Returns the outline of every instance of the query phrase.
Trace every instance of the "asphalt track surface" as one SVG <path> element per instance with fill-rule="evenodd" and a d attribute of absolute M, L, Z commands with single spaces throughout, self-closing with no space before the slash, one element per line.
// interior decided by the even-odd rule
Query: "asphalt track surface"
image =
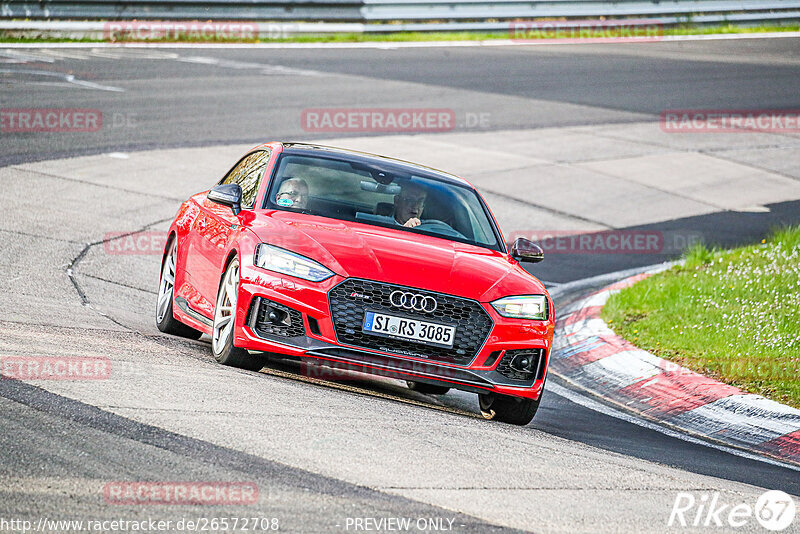
<path fill-rule="evenodd" d="M 102 109 L 107 122 L 100 134 L 1 134 L 0 164 L 7 165 L 81 155 L 175 147 L 258 142 L 275 139 L 319 139 L 327 136 L 303 130 L 298 118 L 302 109 L 318 107 L 445 107 L 454 109 L 458 118 L 489 113 L 488 131 L 650 121 L 664 108 L 800 108 L 800 39 L 542 47 L 444 48 L 377 50 L 133 50 L 118 52 L 16 50 L 2 52 L 0 108 L 72 107 Z M 509 523 L 479 519 L 427 501 L 340 480 L 321 469 L 293 467 L 259 453 L 249 453 L 137 421 L 29 384 L 3 379 L 0 383 L 0 449 L 0 478 L 15 480 L 47 479 L 48 489 L 9 485 L 0 491 L 0 516 L 28 515 L 117 516 L 120 510 L 96 507 L 85 480 L 254 480 L 269 491 L 269 513 L 291 519 L 289 531 L 344 531 L 342 521 L 349 516 L 454 517 L 458 532 L 487 532 Z M 526 428 L 506 432 L 531 432 L 597 448 L 628 458 L 644 460 L 689 473 L 800 495 L 799 472 L 666 435 L 548 392 L 533 423 Z M 725 212 L 658 223 L 656 228 L 706 229 L 713 242 L 728 244 L 757 240 L 774 224 L 800 221 L 799 204 L 789 201 L 764 213 Z M 409 402 L 448 407 L 468 420 L 475 411 L 467 395 L 431 402 L 381 382 L 357 382 L 356 397 L 389 396 L 384 408 L 398 411 L 397 427 L 426 434 L 436 444 L 437 426 L 414 428 L 401 418 L 419 418 L 430 425 L 452 425 L 452 419 Z M 564 282 L 654 262 L 654 257 L 550 257 L 535 273 L 544 279 Z M 330 399 L 326 386 L 299 381 L 291 364 L 275 363 L 258 377 Z M 202 358 L 203 344 L 186 342 L 185 358 Z M 246 510 L 210 508 L 203 516 L 247 514 Z M 166 507 L 150 514 L 168 518 L 186 514 Z M 25 269 L 37 268 L 8 260 L 18 271 L 5 276 L 25 276 Z M 665 515 L 651 518 L 653 531 L 664 530 Z M 592 530 L 591 526 L 563 523 L 563 530 Z M 160 341 L 179 352 L 182 342 Z M 102 87 L 91 89 L 75 84 L 75 79 Z M 538 531 L 535 517 L 522 528 Z M 520 462 L 527 461 L 525 448 L 519 451 Z M 705 480 L 697 488 L 715 489 Z M 354 394 L 331 389 L 333 396 Z M 632 479 L 630 492 L 641 490 Z M 4 229 L 14 225 L 5 218 Z"/>

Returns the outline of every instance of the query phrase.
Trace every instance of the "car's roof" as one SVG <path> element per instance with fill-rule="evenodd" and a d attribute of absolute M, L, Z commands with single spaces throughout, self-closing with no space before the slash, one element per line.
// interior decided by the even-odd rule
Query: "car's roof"
<path fill-rule="evenodd" d="M 322 145 L 292 142 L 282 142 L 283 152 L 289 154 L 311 156 L 318 156 L 322 153 L 335 156 L 339 159 L 347 161 L 378 165 L 382 163 L 402 167 L 408 171 L 427 176 L 458 185 L 474 188 L 469 182 L 459 177 L 443 171 L 418 164 L 394 158 L 358 151 Z"/>

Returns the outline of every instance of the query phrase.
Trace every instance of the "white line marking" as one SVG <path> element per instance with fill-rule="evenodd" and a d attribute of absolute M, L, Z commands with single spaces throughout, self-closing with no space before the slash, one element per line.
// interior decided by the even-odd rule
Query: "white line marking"
<path fill-rule="evenodd" d="M 12 50 L 0 50 L 0 56 L 5 57 L 10 59 L 10 61 L 3 61 L 6 63 L 12 63 L 10 62 L 19 63 L 37 62 L 46 63 L 54 63 L 55 60 L 47 51 L 39 53 L 30 53 L 26 54 Z"/>
<path fill-rule="evenodd" d="M 800 471 L 800 467 L 785 463 L 766 457 L 699 439 L 684 433 L 673 430 L 619 411 L 570 389 L 564 387 L 551 381 L 547 384 L 546 389 L 553 393 L 579 405 L 592 410 L 627 422 L 651 430 L 691 443 L 708 447 L 740 457 L 790 469 L 796 471 Z"/>
<path fill-rule="evenodd" d="M 96 83 L 78 79 L 71 75 L 67 75 L 65 79 L 69 83 L 91 89 L 95 89 L 112 92 L 125 92 L 125 90 L 117 87 L 98 84 Z"/>
<path fill-rule="evenodd" d="M 550 291 L 551 298 L 556 299 L 557 296 L 567 292 L 593 286 L 598 286 L 609 283 L 618 281 L 627 277 L 639 274 L 646 273 L 654 274 L 666 270 L 681 262 L 679 261 L 673 261 L 642 267 L 637 267 L 595 276 L 562 284 Z"/>
<path fill-rule="evenodd" d="M 800 411 L 755 394 L 742 394 L 729 396 L 697 407 L 671 418 L 670 423 L 677 425 L 703 429 L 703 433 L 713 437 L 718 436 L 726 441 L 734 441 L 747 445 L 756 446 L 800 430 Z"/>
<path fill-rule="evenodd" d="M 24 69 L 20 69 L 0 68 L 0 73 L 17 74 L 23 75 L 40 76 L 60 79 L 70 84 L 82 87 L 113 92 L 124 92 L 124 89 L 116 87 L 103 85 L 83 80 L 77 79 L 74 75 L 48 71 Z M 26 80 L 13 80 L 17 82 L 26 83 Z M 36 83 L 38 82 L 32 81 L 28 83 Z"/>
<path fill-rule="evenodd" d="M 116 49 L 105 47 L 93 47 L 91 54 L 92 57 L 107 59 L 140 59 L 163 60 L 169 60 L 179 58 L 178 54 L 174 52 L 163 52 L 151 49 L 145 50 Z"/>
<path fill-rule="evenodd" d="M 425 41 L 403 42 L 364 42 L 342 43 L 148 43 L 85 43 L 81 42 L 51 43 L 4 43 L 2 47 L 9 48 L 155 48 L 177 49 L 181 48 L 198 49 L 339 49 L 359 48 L 392 50 L 402 48 L 483 47 L 506 46 L 555 46 L 599 44 L 591 42 L 558 42 L 550 41 L 541 43 L 519 42 L 508 39 L 477 41 Z M 601 44 L 610 45 L 656 44 L 660 42 L 751 39 L 794 38 L 800 37 L 800 32 L 765 32 L 763 33 L 723 34 L 677 36 L 665 36 L 658 41 L 647 42 L 621 41 Z"/>
<path fill-rule="evenodd" d="M 603 290 L 585 299 L 582 304 L 580 308 L 584 308 L 600 306 L 604 306 L 611 297 L 612 291 L 610 290 Z"/>
<path fill-rule="evenodd" d="M 239 61 L 222 59 L 203 56 L 188 56 L 175 58 L 180 62 L 198 64 L 213 65 L 222 68 L 229 68 L 239 70 L 260 70 L 261 74 L 270 75 L 287 75 L 310 76 L 322 76 L 326 74 L 318 71 L 303 69 L 297 69 L 279 65 Z"/>
<path fill-rule="evenodd" d="M 610 355 L 582 366 L 581 370 L 586 376 L 592 378 L 594 382 L 604 388 L 612 388 L 616 390 L 620 390 L 642 380 L 651 378 L 662 373 L 657 361 L 648 353 L 642 350 L 627 350 Z"/>
<path fill-rule="evenodd" d="M 217 65 L 221 61 L 217 58 L 208 57 L 204 56 L 189 56 L 187 57 L 183 57 L 177 58 L 178 61 L 183 62 L 190 63 L 212 65 Z"/>
<path fill-rule="evenodd" d="M 68 50 L 46 49 L 42 53 L 52 57 L 53 60 L 62 60 L 66 59 L 77 60 L 87 60 L 91 58 L 91 51 L 75 50 Z"/>
<path fill-rule="evenodd" d="M 539 277 L 539 281 L 543 284 L 544 284 L 546 288 L 555 288 L 563 284 L 544 280 L 540 278 Z"/>
<path fill-rule="evenodd" d="M 658 383 L 659 379 L 660 378 L 656 377 L 652 379 L 641 385 L 640 388 L 641 389 L 648 387 L 654 384 Z M 680 400 L 681 399 L 675 399 L 670 403 L 674 403 Z M 646 400 L 653 398 L 651 397 Z"/>

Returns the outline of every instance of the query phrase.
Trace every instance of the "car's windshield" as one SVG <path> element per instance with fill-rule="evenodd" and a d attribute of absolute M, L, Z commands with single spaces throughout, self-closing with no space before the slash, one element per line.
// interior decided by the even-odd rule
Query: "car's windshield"
<path fill-rule="evenodd" d="M 293 211 L 422 233 L 500 250 L 496 234 L 486 209 L 473 189 L 436 178 L 415 167 L 391 163 L 351 161 L 314 156 L 282 154 L 263 207 Z"/>

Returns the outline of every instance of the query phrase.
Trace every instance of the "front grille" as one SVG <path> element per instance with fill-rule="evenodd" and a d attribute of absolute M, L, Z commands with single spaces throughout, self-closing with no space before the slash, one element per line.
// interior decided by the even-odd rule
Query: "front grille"
<path fill-rule="evenodd" d="M 535 377 L 540 378 L 543 371 L 543 363 L 544 349 L 530 349 L 507 350 L 496 369 L 497 372 L 508 378 L 516 380 L 531 380 Z M 529 356 L 531 361 L 530 372 L 526 372 L 518 369 L 513 368 L 511 364 L 514 359 L 523 356 Z"/>
<path fill-rule="evenodd" d="M 336 334 L 340 343 L 384 351 L 401 355 L 426 358 L 439 361 L 463 365 L 470 363 L 483 345 L 493 326 L 493 320 L 477 301 L 380 282 L 356 279 L 347 279 L 329 291 L 329 301 Z M 439 347 L 391 338 L 371 335 L 362 332 L 365 309 L 394 316 L 427 321 L 454 326 L 456 331 L 453 348 Z M 391 305 L 389 301 L 390 295 L 395 290 L 407 291 L 436 298 L 437 306 L 433 312 L 409 312 Z"/>
<path fill-rule="evenodd" d="M 257 302 L 254 302 L 254 306 L 257 306 L 254 329 L 258 335 L 268 335 L 286 337 L 292 337 L 305 336 L 305 329 L 303 323 L 302 316 L 300 312 L 282 304 L 265 299 L 261 297 L 257 297 Z M 270 311 L 275 314 L 276 320 L 274 321 L 269 318 Z"/>

